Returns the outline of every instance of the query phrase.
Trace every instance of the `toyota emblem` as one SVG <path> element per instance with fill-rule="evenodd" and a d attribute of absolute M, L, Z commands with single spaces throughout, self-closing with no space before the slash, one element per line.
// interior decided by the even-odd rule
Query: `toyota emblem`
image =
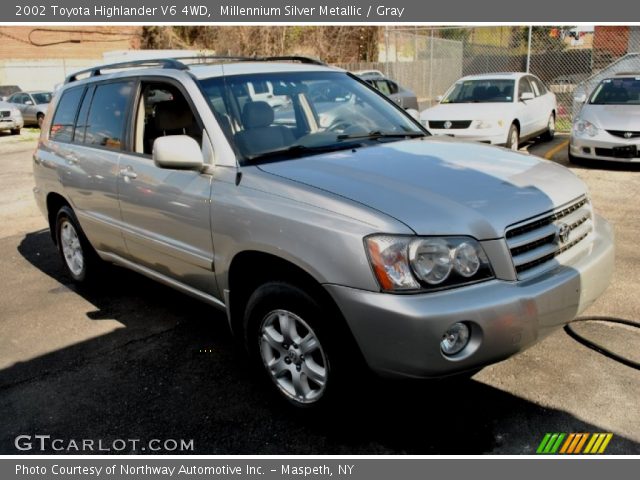
<path fill-rule="evenodd" d="M 444 126 L 445 129 L 450 129 L 452 126 L 452 122 L 450 121 L 445 121 Z"/>
<path fill-rule="evenodd" d="M 624 138 L 628 139 L 632 137 L 633 135 L 633 133 L 631 132 L 625 132 L 624 134 Z"/>
<path fill-rule="evenodd" d="M 570 234 L 571 230 L 570 226 L 564 223 L 562 223 L 558 225 L 557 236 L 558 241 L 562 244 L 566 243 L 569 239 Z"/>

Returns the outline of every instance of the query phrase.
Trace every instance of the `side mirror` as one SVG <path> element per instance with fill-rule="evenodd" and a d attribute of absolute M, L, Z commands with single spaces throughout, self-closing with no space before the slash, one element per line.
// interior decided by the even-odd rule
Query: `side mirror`
<path fill-rule="evenodd" d="M 436 97 L 436 101 L 439 102 L 441 102 L 443 100 L 444 96 L 443 95 L 439 95 Z"/>
<path fill-rule="evenodd" d="M 170 135 L 156 138 L 153 145 L 152 157 L 155 164 L 160 168 L 173 169 L 184 169 L 201 170 L 204 166 L 204 158 L 200 147 L 194 139 L 186 135 Z"/>
<path fill-rule="evenodd" d="M 582 93 L 575 96 L 574 97 L 574 101 L 578 103 L 585 103 L 587 99 L 587 98 L 586 94 Z"/>
<path fill-rule="evenodd" d="M 25 103 L 25 105 L 29 105 L 29 106 L 33 105 L 33 102 L 30 100 L 26 100 Z"/>
<path fill-rule="evenodd" d="M 420 120 L 420 116 L 418 111 L 414 109 L 408 108 L 410 109 L 406 109 L 406 112 L 414 119 L 418 121 Z"/>
<path fill-rule="evenodd" d="M 530 92 L 523 92 L 520 97 L 521 102 L 522 101 L 533 100 L 535 97 L 534 93 Z"/>

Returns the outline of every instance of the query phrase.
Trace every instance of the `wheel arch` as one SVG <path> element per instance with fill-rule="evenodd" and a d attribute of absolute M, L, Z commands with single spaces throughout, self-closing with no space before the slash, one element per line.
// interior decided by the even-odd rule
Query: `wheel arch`
<path fill-rule="evenodd" d="M 50 233 L 53 241 L 57 246 L 57 240 L 55 232 L 56 224 L 56 220 L 57 214 L 61 207 L 66 206 L 72 209 L 70 202 L 67 201 L 67 199 L 58 193 L 54 192 L 51 192 L 47 195 L 46 200 L 47 216 L 49 227 Z"/>

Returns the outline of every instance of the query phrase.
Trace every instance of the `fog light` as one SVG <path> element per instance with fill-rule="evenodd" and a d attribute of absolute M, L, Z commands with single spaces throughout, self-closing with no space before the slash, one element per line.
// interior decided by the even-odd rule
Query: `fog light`
<path fill-rule="evenodd" d="M 442 350 L 445 355 L 453 355 L 459 352 L 468 344 L 470 335 L 469 328 L 464 323 L 458 322 L 450 326 L 444 334 L 440 345 Z"/>

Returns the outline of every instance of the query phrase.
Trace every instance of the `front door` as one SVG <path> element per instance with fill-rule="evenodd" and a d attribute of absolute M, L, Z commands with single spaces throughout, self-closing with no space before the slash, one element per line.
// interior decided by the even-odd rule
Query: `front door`
<path fill-rule="evenodd" d="M 213 176 L 198 171 L 165 169 L 154 165 L 151 154 L 155 138 L 168 135 L 189 135 L 202 145 L 203 137 L 202 125 L 186 95 L 179 86 L 167 82 L 150 80 L 141 82 L 136 106 L 133 113 L 132 151 L 124 153 L 120 156 L 118 186 L 124 236 L 129 256 L 132 260 L 157 272 L 206 293 L 215 293 L 213 271 L 213 250 L 210 220 L 210 202 Z"/>

